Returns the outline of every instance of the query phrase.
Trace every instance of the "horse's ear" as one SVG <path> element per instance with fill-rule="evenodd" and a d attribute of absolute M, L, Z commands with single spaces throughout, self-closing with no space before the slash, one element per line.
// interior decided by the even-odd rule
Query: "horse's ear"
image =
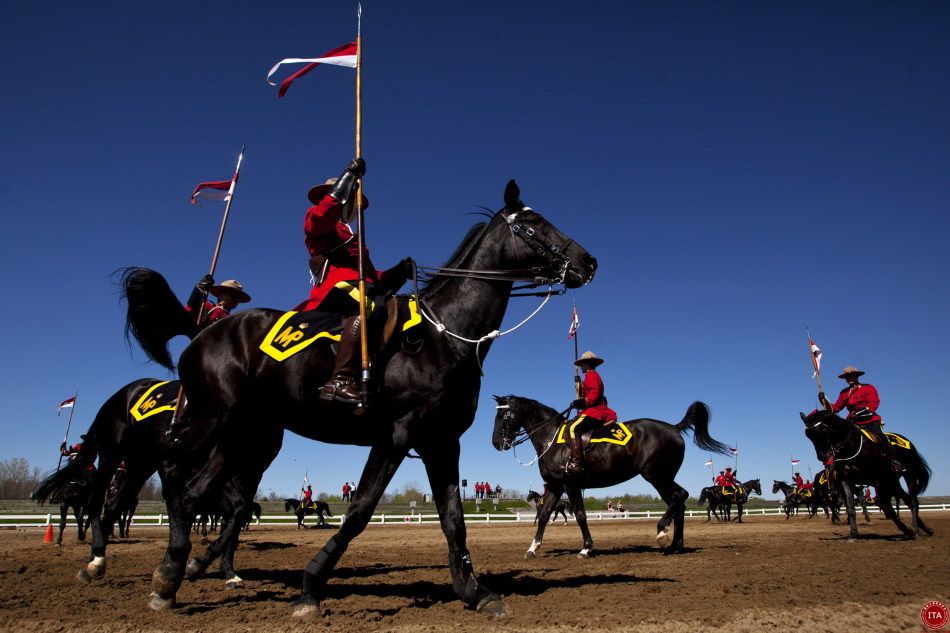
<path fill-rule="evenodd" d="M 500 404 L 503 402 L 503 398 L 502 397 L 497 395 L 493 395 L 494 400 L 495 398 L 496 403 Z"/>
<path fill-rule="evenodd" d="M 800 416 L 803 422 L 807 424 L 807 419 L 806 415 L 802 412 L 800 412 Z"/>
<path fill-rule="evenodd" d="M 520 189 L 514 179 L 511 179 L 507 184 L 504 195 L 505 207 L 511 213 L 520 211 L 524 208 L 524 204 L 520 199 Z"/>

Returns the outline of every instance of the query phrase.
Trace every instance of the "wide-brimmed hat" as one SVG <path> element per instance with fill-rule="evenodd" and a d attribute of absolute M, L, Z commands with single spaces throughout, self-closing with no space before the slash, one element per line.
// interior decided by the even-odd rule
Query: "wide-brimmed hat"
<path fill-rule="evenodd" d="M 586 363 L 590 365 L 593 368 L 598 366 L 604 362 L 604 360 L 597 357 L 593 352 L 589 351 L 585 351 L 579 359 L 575 361 L 574 365 L 579 366 Z"/>
<path fill-rule="evenodd" d="M 866 373 L 853 366 L 846 366 L 842 372 L 838 377 L 843 379 L 849 375 L 853 375 L 860 376 Z"/>
<path fill-rule="evenodd" d="M 726 467 L 725 471 L 726 469 L 726 471 L 730 471 L 733 469 L 730 467 Z"/>
<path fill-rule="evenodd" d="M 220 298 L 222 294 L 229 294 L 235 297 L 238 303 L 250 302 L 251 298 L 243 289 L 242 285 L 237 280 L 231 279 L 214 286 L 208 292 L 216 297 Z"/>
<path fill-rule="evenodd" d="M 320 203 L 330 190 L 336 183 L 338 179 L 336 178 L 330 178 L 323 184 L 317 185 L 311 188 L 308 193 L 308 198 L 312 204 L 316 205 Z M 362 207 L 365 211 L 369 206 L 369 200 L 364 194 Z M 353 203 L 355 207 L 355 191 L 353 196 L 354 200 Z"/>

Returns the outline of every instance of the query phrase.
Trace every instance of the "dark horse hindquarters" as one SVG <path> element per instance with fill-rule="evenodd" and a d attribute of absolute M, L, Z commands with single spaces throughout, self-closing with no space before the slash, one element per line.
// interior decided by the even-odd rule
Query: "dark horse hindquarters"
<path fill-rule="evenodd" d="M 323 587 L 348 543 L 365 528 L 379 499 L 408 450 L 415 449 L 423 459 L 449 547 L 449 563 L 455 592 L 468 606 L 496 616 L 508 612 L 503 600 L 476 580 L 468 550 L 458 485 L 459 438 L 473 421 L 480 384 L 480 366 L 493 341 L 488 339 L 477 347 L 447 336 L 449 331 L 465 338 L 478 338 L 500 328 L 515 277 L 529 281 L 546 274 L 572 288 L 591 280 L 597 262 L 582 248 L 521 202 L 513 180 L 505 191 L 505 208 L 468 235 L 445 267 L 463 271 L 462 276 L 437 276 L 420 295 L 428 318 L 439 321 L 445 330 L 423 323 L 425 343 L 416 355 L 397 350 L 374 363 L 374 374 L 382 377 L 382 386 L 370 410 L 362 416 L 318 400 L 316 391 L 330 371 L 330 356 L 315 347 L 280 364 L 264 356 L 257 347 L 274 320 L 273 311 L 255 310 L 229 317 L 203 331 L 181 356 L 181 377 L 189 397 L 188 428 L 182 442 L 185 450 L 214 446 L 212 457 L 191 482 L 180 476 L 171 488 L 169 544 L 164 560 L 154 575 L 151 608 L 162 609 L 173 604 L 190 546 L 187 529 L 190 511 L 228 477 L 255 478 L 270 464 L 272 447 L 285 428 L 315 440 L 372 445 L 358 487 L 361 493 L 349 508 L 346 521 L 305 569 L 303 597 L 293 606 L 295 616 L 315 616 Z M 489 270 L 497 276 L 474 274 Z"/>

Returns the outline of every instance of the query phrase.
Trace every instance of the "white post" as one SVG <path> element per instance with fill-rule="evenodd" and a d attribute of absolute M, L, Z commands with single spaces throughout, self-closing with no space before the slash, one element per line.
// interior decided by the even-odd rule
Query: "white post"
<path fill-rule="evenodd" d="M 156 525 L 161 526 L 163 523 L 163 514 L 160 513 L 158 516 L 158 524 Z"/>

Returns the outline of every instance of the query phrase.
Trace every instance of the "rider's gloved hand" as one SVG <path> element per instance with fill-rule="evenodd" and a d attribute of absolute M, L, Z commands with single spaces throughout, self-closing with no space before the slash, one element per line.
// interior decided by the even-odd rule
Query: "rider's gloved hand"
<path fill-rule="evenodd" d="M 822 391 L 821 390 L 818 394 L 818 398 L 820 402 L 823 402 L 825 399 L 825 393 Z"/>
<path fill-rule="evenodd" d="M 582 409 L 586 408 L 586 402 L 584 398 L 579 398 L 574 400 L 571 404 L 571 408 L 578 409 Z"/>
<path fill-rule="evenodd" d="M 206 274 L 196 285 L 195 287 L 202 292 L 207 293 L 214 286 L 215 282 L 213 276 L 210 274 Z"/>
<path fill-rule="evenodd" d="M 353 174 L 358 177 L 362 177 L 365 173 L 366 169 L 364 158 L 358 157 L 352 160 L 344 170 Z"/>

